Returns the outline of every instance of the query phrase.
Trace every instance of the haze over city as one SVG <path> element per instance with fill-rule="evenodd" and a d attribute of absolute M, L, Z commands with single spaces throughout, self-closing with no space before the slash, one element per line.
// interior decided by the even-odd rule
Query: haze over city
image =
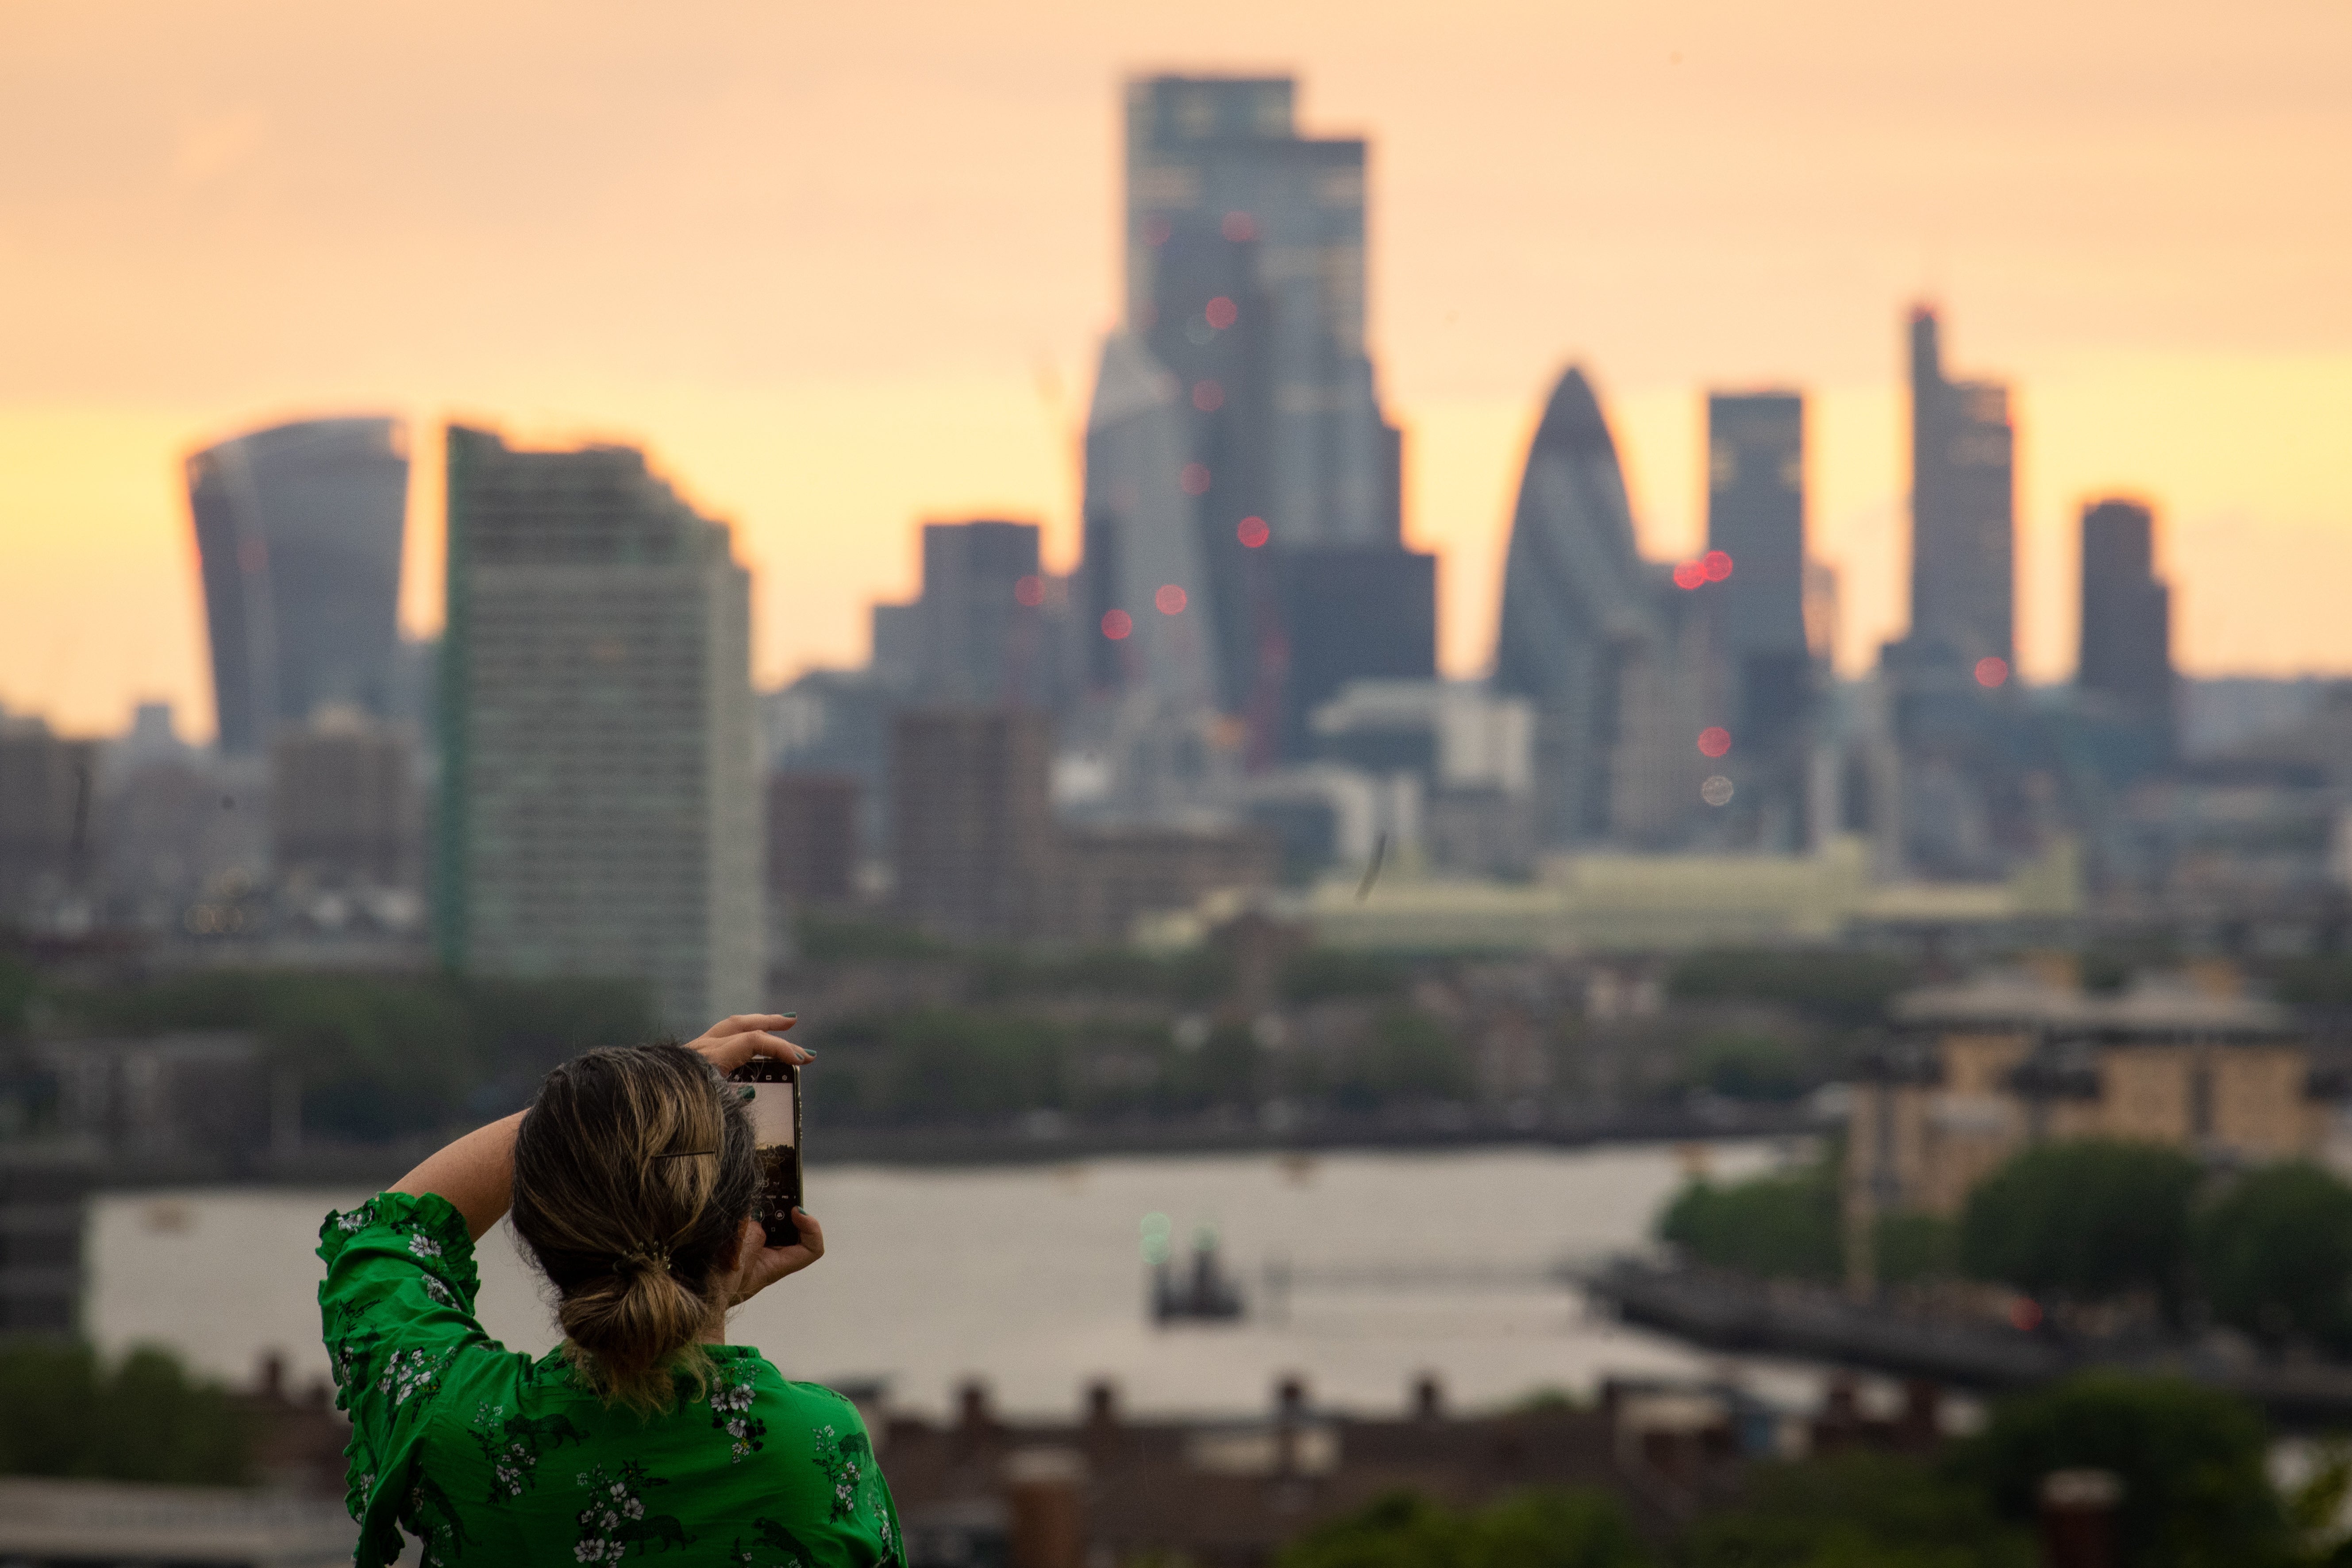
<path fill-rule="evenodd" d="M 866 658 L 866 605 L 912 591 L 919 521 L 986 514 L 1038 521 L 1055 570 L 1076 559 L 1079 442 L 1097 338 L 1118 317 L 1119 79 L 1156 68 L 1296 71 L 1304 131 L 1370 141 L 1370 341 L 1406 443 L 1406 537 L 1441 554 L 1441 664 L 1458 676 L 1487 667 L 1512 492 L 1546 388 L 1571 356 L 1587 364 L 1620 437 L 1645 552 L 1670 556 L 1698 542 L 1705 389 L 1790 384 L 1809 392 L 1811 539 L 1841 574 L 1840 667 L 1864 668 L 1906 614 L 1902 314 L 1917 297 L 1940 302 L 1952 363 L 2011 384 L 2019 434 L 2020 665 L 2030 679 L 2063 678 L 2074 662 L 2074 512 L 2084 499 L 2119 489 L 2153 502 L 2183 670 L 2284 672 L 2352 667 L 2352 626 L 2333 602 L 2352 557 L 2352 300 L 2350 16 L 2325 6 L 2032 8 L 1988 6 L 1948 26 L 1867 6 L 1477 7 L 1433 23 L 1408 7 L 897 7 L 885 14 L 741 5 L 658 16 L 624 7 L 411 8 L 396 17 L 267 4 L 218 14 L 124 5 L 19 5 L 0 21 L 0 702 L 79 731 L 119 729 L 135 698 L 169 698 L 196 737 L 213 726 L 201 608 L 180 460 L 200 446 L 282 416 L 388 409 L 409 416 L 418 445 L 402 616 L 413 633 L 439 624 L 438 424 L 459 415 L 532 438 L 596 435 L 635 443 L 704 510 L 730 520 L 754 578 L 757 679 Z"/>

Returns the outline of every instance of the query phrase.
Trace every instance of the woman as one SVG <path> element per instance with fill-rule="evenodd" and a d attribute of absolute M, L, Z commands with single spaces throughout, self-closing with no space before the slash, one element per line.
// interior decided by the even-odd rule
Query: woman
<path fill-rule="evenodd" d="M 812 1053 L 782 1038 L 790 1015 L 730 1017 L 691 1044 L 593 1050 L 549 1074 L 530 1109 L 468 1134 L 427 1159 L 392 1190 L 322 1225 L 320 1307 L 341 1405 L 352 1415 L 348 1505 L 362 1528 L 356 1563 L 366 1568 L 399 1556 L 402 1527 L 423 1542 L 425 1563 L 593 1563 L 682 1547 L 691 1562 L 761 1564 L 898 1564 L 902 1555 L 895 1510 L 858 1414 L 846 1399 L 814 1384 L 788 1382 L 753 1348 L 725 1343 L 728 1310 L 824 1255 L 823 1230 L 797 1210 L 798 1244 L 771 1248 L 752 1213 L 760 1178 L 742 1091 L 723 1079 L 758 1054 L 806 1063 Z M 511 1206 L 514 1229 L 555 1289 L 563 1343 L 536 1361 L 487 1339 L 475 1317 L 474 1245 Z"/>

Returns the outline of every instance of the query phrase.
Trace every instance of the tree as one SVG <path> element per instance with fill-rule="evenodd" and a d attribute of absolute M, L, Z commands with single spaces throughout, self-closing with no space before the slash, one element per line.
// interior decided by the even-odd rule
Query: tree
<path fill-rule="evenodd" d="M 1832 1026 L 1853 1026 L 1879 1021 L 1891 996 L 1914 981 L 1916 966 L 1885 955 L 1832 951 L 1793 951 L 1762 948 L 1718 948 L 1697 951 L 1675 962 L 1667 977 L 1668 991 L 1679 1000 L 1779 1003 Z"/>
<path fill-rule="evenodd" d="M 1698 1521 L 1684 1542 L 1682 1560 L 1689 1568 L 2031 1568 L 2039 1559 L 2029 1533 L 1994 1515 L 1981 1490 L 1915 1460 L 1874 1454 L 1851 1455 L 1759 1467 L 1748 1479 L 1738 1506 Z"/>
<path fill-rule="evenodd" d="M 1833 1279 L 1843 1271 L 1839 1195 L 1833 1165 L 1825 1160 L 1798 1169 L 1722 1186 L 1702 1179 L 1688 1184 L 1665 1211 L 1658 1225 L 1659 1235 L 1701 1263 L 1769 1277 Z"/>
<path fill-rule="evenodd" d="M 199 1027 L 252 1030 L 260 1036 L 271 1067 L 290 1073 L 300 1085 L 305 1128 L 356 1141 L 378 1141 L 476 1121 L 521 1106 L 548 1068 L 589 1047 L 635 1044 L 653 1037 L 656 1026 L 645 986 L 617 979 L 462 980 L 447 976 L 350 974 L 223 969 L 146 982 L 57 992 L 54 999 L 71 1026 L 99 1033 Z"/>
<path fill-rule="evenodd" d="M 1402 994 L 1412 975 L 1409 963 L 1389 956 L 1328 948 L 1307 948 L 1289 956 L 1281 966 L 1280 985 L 1285 998 L 1297 1005 L 1338 998 L 1387 997 Z"/>
<path fill-rule="evenodd" d="M 1324 1525 L 1287 1547 L 1278 1560 L 1278 1568 L 1646 1568 L 1652 1560 L 1613 1499 L 1596 1490 L 1542 1490 L 1520 1493 L 1476 1511 L 1455 1512 L 1412 1493 L 1391 1493 L 1355 1515 Z"/>
<path fill-rule="evenodd" d="M 136 1350 L 110 1369 L 86 1344 L 24 1340 L 0 1343 L 0 1474 L 85 1477 L 169 1483 L 239 1484 L 247 1479 L 249 1433 L 243 1415 L 221 1387 L 192 1379 L 171 1354 L 151 1348 Z"/>
<path fill-rule="evenodd" d="M 2196 1215 L 2191 1243 L 2198 1280 L 2216 1316 L 2276 1348 L 2297 1339 L 2340 1350 L 2352 1345 L 2352 1187 L 2315 1165 L 2298 1162 L 2273 1165 L 2246 1173 Z"/>
<path fill-rule="evenodd" d="M 2186 1153 L 2159 1145 L 2100 1139 L 2040 1144 L 2011 1159 L 1969 1193 L 1962 1218 L 1959 1248 L 1961 1268 L 1974 1278 L 2005 1283 L 2029 1293 L 2100 1300 L 2143 1289 L 2155 1292 L 2169 1312 L 2177 1314 L 2185 1276 L 2190 1201 L 2202 1177 L 2199 1164 Z"/>
<path fill-rule="evenodd" d="M 2022 1524 L 2035 1518 L 2042 1479 L 2055 1470 L 2095 1468 L 2115 1473 L 2123 1486 L 2116 1519 L 2119 1561 L 2145 1568 L 2252 1568 L 2288 1561 L 2293 1542 L 2287 1518 L 2264 1470 L 2270 1434 L 2255 1410 L 2235 1397 L 2181 1380 L 2092 1371 L 2054 1386 L 1996 1404 L 1988 1427 L 1957 1457 L 1954 1474 L 1980 1485 L 2000 1514 Z"/>

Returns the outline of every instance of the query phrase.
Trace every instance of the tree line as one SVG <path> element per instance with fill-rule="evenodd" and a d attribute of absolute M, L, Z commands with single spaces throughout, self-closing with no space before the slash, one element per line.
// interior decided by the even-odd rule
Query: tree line
<path fill-rule="evenodd" d="M 2309 1162 L 2285 1162 L 2241 1170 L 2210 1170 L 2189 1153 L 2156 1143 L 2081 1139 L 2038 1144 L 2019 1152 L 1977 1184 L 1954 1222 L 1920 1215 L 1880 1215 L 1873 1243 L 1878 1279 L 1894 1283 L 1947 1276 L 2004 1285 L 2049 1306 L 2142 1300 L 2174 1330 L 2218 1321 L 2277 1351 L 2295 1346 L 2352 1355 L 2352 1185 Z M 1700 1262 L 1767 1277 L 1837 1280 L 1847 1264 L 1835 1148 L 1807 1166 L 1737 1184 L 1692 1183 L 1662 1215 L 1658 1233 Z"/>

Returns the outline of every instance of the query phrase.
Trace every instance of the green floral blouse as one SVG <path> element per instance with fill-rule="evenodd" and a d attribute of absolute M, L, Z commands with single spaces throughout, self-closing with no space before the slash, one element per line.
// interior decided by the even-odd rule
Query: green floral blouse
<path fill-rule="evenodd" d="M 598 1563 L 683 1548 L 683 1562 L 807 1568 L 902 1568 L 898 1520 L 861 1418 L 847 1399 L 816 1384 L 788 1382 L 752 1347 L 707 1346 L 717 1373 L 701 1398 L 682 1377 L 676 1408 L 647 1419 L 604 1405 L 573 1379 L 559 1350 L 536 1360 L 488 1340 L 473 1315 L 478 1279 L 465 1221 L 445 1198 L 385 1193 L 322 1224 L 319 1253 L 328 1267 L 319 1297 L 341 1407 L 351 1414 L 347 1506 L 362 1528 L 355 1561 L 362 1568 L 392 1563 L 402 1550 L 401 1529 L 421 1540 L 426 1564 Z"/>

